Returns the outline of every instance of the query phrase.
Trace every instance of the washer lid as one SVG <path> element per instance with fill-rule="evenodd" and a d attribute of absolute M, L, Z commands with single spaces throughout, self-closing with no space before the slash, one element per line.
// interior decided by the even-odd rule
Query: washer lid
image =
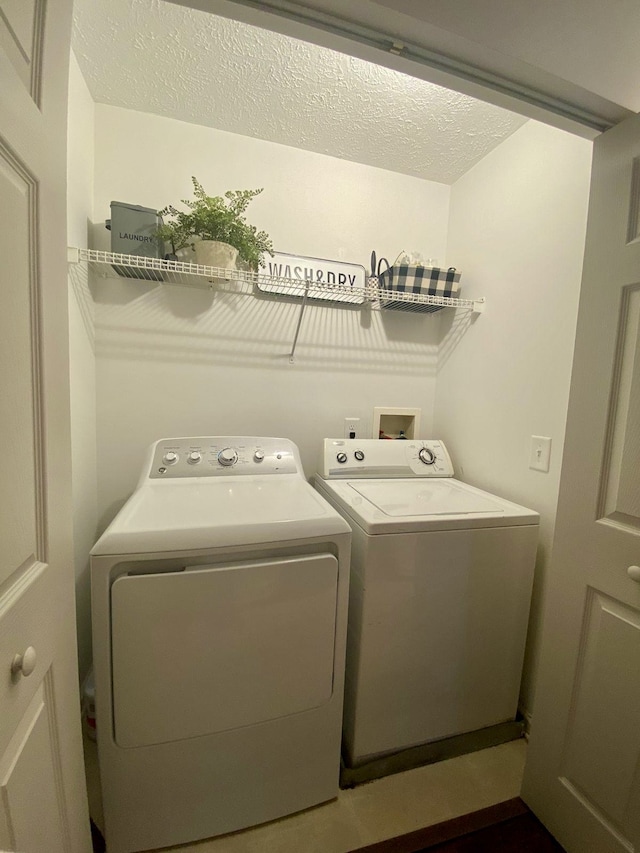
<path fill-rule="evenodd" d="M 451 478 L 423 480 L 411 479 L 375 479 L 327 480 L 317 476 L 314 480 L 317 489 L 345 516 L 369 534 L 411 533 L 427 531 L 452 530 L 539 524 L 539 516 L 536 512 Z"/>
<path fill-rule="evenodd" d="M 488 514 L 499 515 L 504 514 L 504 506 L 489 496 L 468 490 L 456 481 L 450 479 L 441 481 L 426 480 L 403 482 L 388 480 L 349 482 L 350 487 L 387 515 L 392 517 L 413 516 Z"/>
<path fill-rule="evenodd" d="M 204 478 L 179 479 L 163 481 L 151 480 L 136 490 L 92 549 L 92 555 L 169 552 L 282 541 L 349 532 L 349 528 L 343 518 L 299 475 L 285 475 L 279 477 L 247 476 L 231 480 Z"/>

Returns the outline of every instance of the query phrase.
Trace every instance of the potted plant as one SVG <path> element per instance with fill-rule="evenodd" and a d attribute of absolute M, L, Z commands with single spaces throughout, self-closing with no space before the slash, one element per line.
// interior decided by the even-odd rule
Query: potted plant
<path fill-rule="evenodd" d="M 227 191 L 224 196 L 209 197 L 198 180 L 193 176 L 194 200 L 182 200 L 189 210 L 181 212 L 171 204 L 158 213 L 163 217 L 171 217 L 156 231 L 159 238 L 170 244 L 174 255 L 181 249 L 191 245 L 195 250 L 197 264 L 234 269 L 238 258 L 252 271 L 265 264 L 262 257 L 266 253 L 273 255 L 273 246 L 268 234 L 247 223 L 244 214 L 251 200 L 264 189 Z"/>

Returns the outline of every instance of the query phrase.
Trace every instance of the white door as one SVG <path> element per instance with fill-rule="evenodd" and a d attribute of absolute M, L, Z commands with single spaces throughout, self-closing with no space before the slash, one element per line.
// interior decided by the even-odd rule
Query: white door
<path fill-rule="evenodd" d="M 530 743 L 522 797 L 570 853 L 640 851 L 640 119 L 637 115 L 596 139 L 583 280 L 556 530 L 543 634 L 543 646 Z"/>
<path fill-rule="evenodd" d="M 67 304 L 65 227 L 66 217 L 66 97 L 72 0 L 0 0 L 0 607 L 0 850 L 30 853 L 80 853 L 91 849 L 82 757 L 76 660 L 74 591 L 70 497 Z"/>

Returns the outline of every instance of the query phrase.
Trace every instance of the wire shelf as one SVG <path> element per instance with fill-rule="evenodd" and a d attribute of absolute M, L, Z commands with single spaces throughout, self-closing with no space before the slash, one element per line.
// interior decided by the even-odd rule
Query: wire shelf
<path fill-rule="evenodd" d="M 424 294 L 406 293 L 380 288 L 376 277 L 370 277 L 364 287 L 325 283 L 318 283 L 269 275 L 260 272 L 221 268 L 97 250 L 68 248 L 68 259 L 70 263 L 86 262 L 94 273 L 105 278 L 125 278 L 191 287 L 225 289 L 227 284 L 234 293 L 259 294 L 277 298 L 288 297 L 326 301 L 343 304 L 364 305 L 385 310 L 398 310 L 428 313 L 447 307 L 480 313 L 484 310 L 485 298 L 473 300 Z"/>

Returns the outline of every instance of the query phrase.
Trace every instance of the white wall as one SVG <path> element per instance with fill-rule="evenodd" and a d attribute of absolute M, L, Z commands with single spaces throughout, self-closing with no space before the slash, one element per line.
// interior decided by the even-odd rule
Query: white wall
<path fill-rule="evenodd" d="M 525 711 L 533 708 L 540 610 L 553 531 L 583 249 L 591 151 L 590 143 L 531 121 L 450 188 L 332 158 L 146 114 L 96 104 L 93 246 L 109 248 L 109 236 L 103 225 L 112 199 L 157 208 L 191 195 L 190 176 L 194 173 L 212 195 L 231 189 L 266 187 L 249 209 L 251 221 L 270 232 L 278 250 L 367 264 L 371 248 L 392 258 L 402 249 L 419 251 L 462 269 L 463 296 L 487 296 L 487 312 L 473 322 L 449 311 L 429 316 L 313 305 L 305 313 L 295 364 L 289 364 L 288 354 L 298 316 L 299 304 L 126 280 L 104 279 L 93 286 L 95 302 L 99 529 L 108 523 L 134 487 L 145 446 L 155 439 L 168 435 L 243 434 L 286 435 L 300 445 L 307 475 L 314 471 L 321 438 L 341 433 L 344 416 L 359 416 L 368 432 L 374 405 L 417 406 L 423 410 L 422 435 L 437 434 L 447 441 L 462 478 L 534 508 L 542 514 L 541 539 L 522 698 Z M 547 475 L 528 470 L 529 437 L 533 434 L 553 437 L 552 469 Z"/>
<path fill-rule="evenodd" d="M 72 471 L 74 543 L 79 661 L 80 678 L 84 679 L 91 662 L 90 584 L 88 553 L 96 537 L 97 517 L 96 423 L 95 408 L 94 303 L 89 289 L 86 269 L 71 268 L 69 283 L 70 371 L 72 452 Z M 86 247 L 93 205 L 94 151 L 94 104 L 72 52 L 71 57 L 69 87 L 67 227 L 68 245 Z"/>
<path fill-rule="evenodd" d="M 99 502 L 102 525 L 111 519 L 136 482 L 145 447 L 153 440 L 170 435 L 255 434 L 289 436 L 299 445 L 307 475 L 314 472 L 322 437 L 342 434 L 344 416 L 357 416 L 369 431 L 375 405 L 421 407 L 423 435 L 431 432 L 438 330 L 438 319 L 401 312 L 371 312 L 350 308 L 311 306 L 305 314 L 294 365 L 288 358 L 300 304 L 257 300 L 250 296 L 229 296 L 183 288 L 124 280 L 101 282 L 96 290 L 97 412 L 99 459 Z M 96 105 L 95 218 L 98 247 L 108 248 L 108 235 L 103 226 L 112 199 L 157 208 L 192 195 L 190 176 L 195 174 L 212 196 L 233 189 L 265 187 L 248 211 L 249 220 L 270 233 L 277 250 L 368 265 L 372 248 L 392 259 L 404 248 L 445 260 L 450 187 L 300 150 L 125 109 Z"/>
<path fill-rule="evenodd" d="M 539 643 L 541 608 L 555 518 L 585 234 L 592 143 L 530 121 L 452 186 L 448 257 L 461 269 L 465 296 L 487 296 L 486 312 L 469 325 L 454 322 L 450 314 L 442 317 L 442 336 L 435 411 L 435 430 L 446 439 L 461 478 L 541 512 L 540 542 L 521 702 L 525 711 L 532 713 Z M 528 468 L 530 435 L 552 437 L 551 471 L 545 474 Z"/>

